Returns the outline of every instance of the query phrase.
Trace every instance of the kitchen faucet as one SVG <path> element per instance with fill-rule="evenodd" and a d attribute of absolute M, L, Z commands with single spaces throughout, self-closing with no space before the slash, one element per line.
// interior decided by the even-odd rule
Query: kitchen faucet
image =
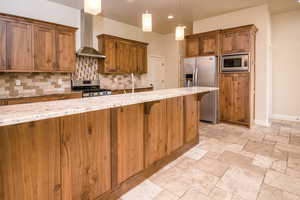
<path fill-rule="evenodd" d="M 132 93 L 136 92 L 135 91 L 135 78 L 133 73 L 131 73 L 131 77 L 132 87 Z"/>

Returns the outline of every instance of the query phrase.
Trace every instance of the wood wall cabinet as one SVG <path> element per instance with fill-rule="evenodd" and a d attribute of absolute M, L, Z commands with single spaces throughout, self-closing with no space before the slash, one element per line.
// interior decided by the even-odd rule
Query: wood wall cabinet
<path fill-rule="evenodd" d="M 55 28 L 54 26 L 44 25 L 34 25 L 34 56 L 34 67 L 36 71 L 45 72 L 54 72 L 57 66 L 56 59 L 56 33 Z"/>
<path fill-rule="evenodd" d="M 249 90 L 250 86 L 250 73 L 225 73 L 221 74 L 220 87 L 220 117 L 222 121 L 225 121 L 245 125 L 249 125 L 250 121 L 250 94 Z"/>
<path fill-rule="evenodd" d="M 1 149 L 0 154 L 0 167 L 1 171 L 0 176 L 0 193 L 1 199 L 6 200 L 20 199 L 25 200 L 61 200 L 61 169 L 60 144 L 59 119 L 49 119 L 45 120 L 11 126 L 0 127 L 0 145 Z"/>
<path fill-rule="evenodd" d="M 61 138 L 62 143 L 61 152 L 62 190 L 64 191 L 62 195 L 62 200 L 72 200 L 95 199 L 105 192 L 111 189 L 111 172 L 110 123 L 110 110 L 102 110 L 93 112 L 69 116 L 61 118 Z"/>
<path fill-rule="evenodd" d="M 7 35 L 7 23 L 4 23 L 6 22 L 0 20 L 0 71 L 3 71 L 7 69 L 7 59 L 6 52 L 7 54 L 6 49 L 7 43 L 6 39 Z"/>
<path fill-rule="evenodd" d="M 183 105 L 184 107 L 183 101 L 183 97 L 175 97 L 177 98 L 173 98 L 167 99 L 167 127 L 168 141 L 167 150 L 168 154 L 169 154 L 183 146 L 184 142 L 184 112 Z"/>
<path fill-rule="evenodd" d="M 129 40 L 113 36 L 103 34 L 98 36 L 99 51 L 106 56 L 104 61 L 100 62 L 99 71 L 100 73 L 109 74 L 121 74 L 136 73 L 138 74 L 147 73 L 147 43 L 138 42 L 138 41 Z"/>
<path fill-rule="evenodd" d="M 0 71 L 5 72 L 71 72 L 75 71 L 75 34 L 76 28 L 50 23 L 37 20 L 9 15 L 4 14 L 0 14 Z"/>
<path fill-rule="evenodd" d="M 200 55 L 200 39 L 199 35 L 192 35 L 190 36 L 186 36 L 186 57 L 195 57 Z"/>
<path fill-rule="evenodd" d="M 136 174 L 144 169 L 144 104 L 137 104 L 135 105 L 121 107 L 117 109 L 117 123 L 116 125 L 117 129 L 117 133 L 116 138 L 112 139 L 117 142 L 117 183 L 119 184 L 126 180 L 130 177 Z"/>
<path fill-rule="evenodd" d="M 33 71 L 33 62 L 32 39 L 32 24 L 31 24 L 24 22 L 8 22 L 7 25 L 7 47 L 6 45 L 7 51 L 7 70 L 12 71 L 30 72 Z"/>
<path fill-rule="evenodd" d="M 221 50 L 222 54 L 246 53 L 250 52 L 253 45 L 253 35 L 255 35 L 257 30 L 254 25 L 248 25 L 250 26 L 246 26 L 235 28 L 230 29 L 222 30 L 221 36 L 222 46 Z"/>
<path fill-rule="evenodd" d="M 58 28 L 56 34 L 56 41 L 57 47 L 56 45 L 57 55 L 57 66 L 56 71 L 63 72 L 71 72 L 75 71 L 75 32 L 71 31 L 68 29 L 62 28 Z"/>
<path fill-rule="evenodd" d="M 219 39 L 220 31 L 210 31 L 212 32 L 208 32 L 197 34 L 186 36 L 186 57 L 209 56 L 214 55 L 218 55 L 219 53 Z"/>

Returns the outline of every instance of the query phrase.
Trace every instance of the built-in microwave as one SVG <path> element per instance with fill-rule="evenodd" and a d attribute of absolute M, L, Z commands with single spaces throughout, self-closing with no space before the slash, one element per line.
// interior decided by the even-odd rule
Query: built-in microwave
<path fill-rule="evenodd" d="M 234 55 L 224 55 L 222 56 L 221 69 L 222 72 L 227 72 L 244 71 L 249 71 L 249 54 L 236 54 Z"/>

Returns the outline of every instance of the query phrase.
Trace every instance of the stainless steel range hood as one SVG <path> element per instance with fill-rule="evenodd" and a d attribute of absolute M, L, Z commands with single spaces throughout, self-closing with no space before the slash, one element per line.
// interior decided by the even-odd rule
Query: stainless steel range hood
<path fill-rule="evenodd" d="M 82 47 L 76 52 L 77 56 L 91 57 L 98 58 L 105 58 L 105 56 L 103 55 L 98 51 L 92 47 L 93 45 L 93 16 L 84 12 L 84 10 L 81 10 L 81 45 Z"/>

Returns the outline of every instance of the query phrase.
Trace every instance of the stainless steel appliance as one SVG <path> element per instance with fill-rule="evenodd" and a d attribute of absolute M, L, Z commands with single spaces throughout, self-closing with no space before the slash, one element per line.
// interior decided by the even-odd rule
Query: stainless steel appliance
<path fill-rule="evenodd" d="M 186 58 L 184 61 L 184 76 L 186 85 L 188 88 L 188 84 L 191 84 L 190 81 L 192 78 L 192 86 L 214 87 L 218 87 L 218 76 L 217 61 L 217 57 L 213 56 L 205 57 Z M 217 91 L 209 93 L 203 97 L 201 103 L 201 111 L 200 120 L 216 123 L 217 122 L 218 92 Z"/>
<path fill-rule="evenodd" d="M 87 97 L 103 96 L 110 95 L 112 94 L 111 90 L 101 89 L 100 86 L 100 81 L 98 80 L 73 80 L 72 83 L 72 90 L 75 91 L 81 91 L 84 98 Z"/>
<path fill-rule="evenodd" d="M 249 54 L 236 54 L 234 55 L 223 55 L 221 61 L 221 66 L 222 72 L 228 72 L 245 71 L 249 71 Z"/>

